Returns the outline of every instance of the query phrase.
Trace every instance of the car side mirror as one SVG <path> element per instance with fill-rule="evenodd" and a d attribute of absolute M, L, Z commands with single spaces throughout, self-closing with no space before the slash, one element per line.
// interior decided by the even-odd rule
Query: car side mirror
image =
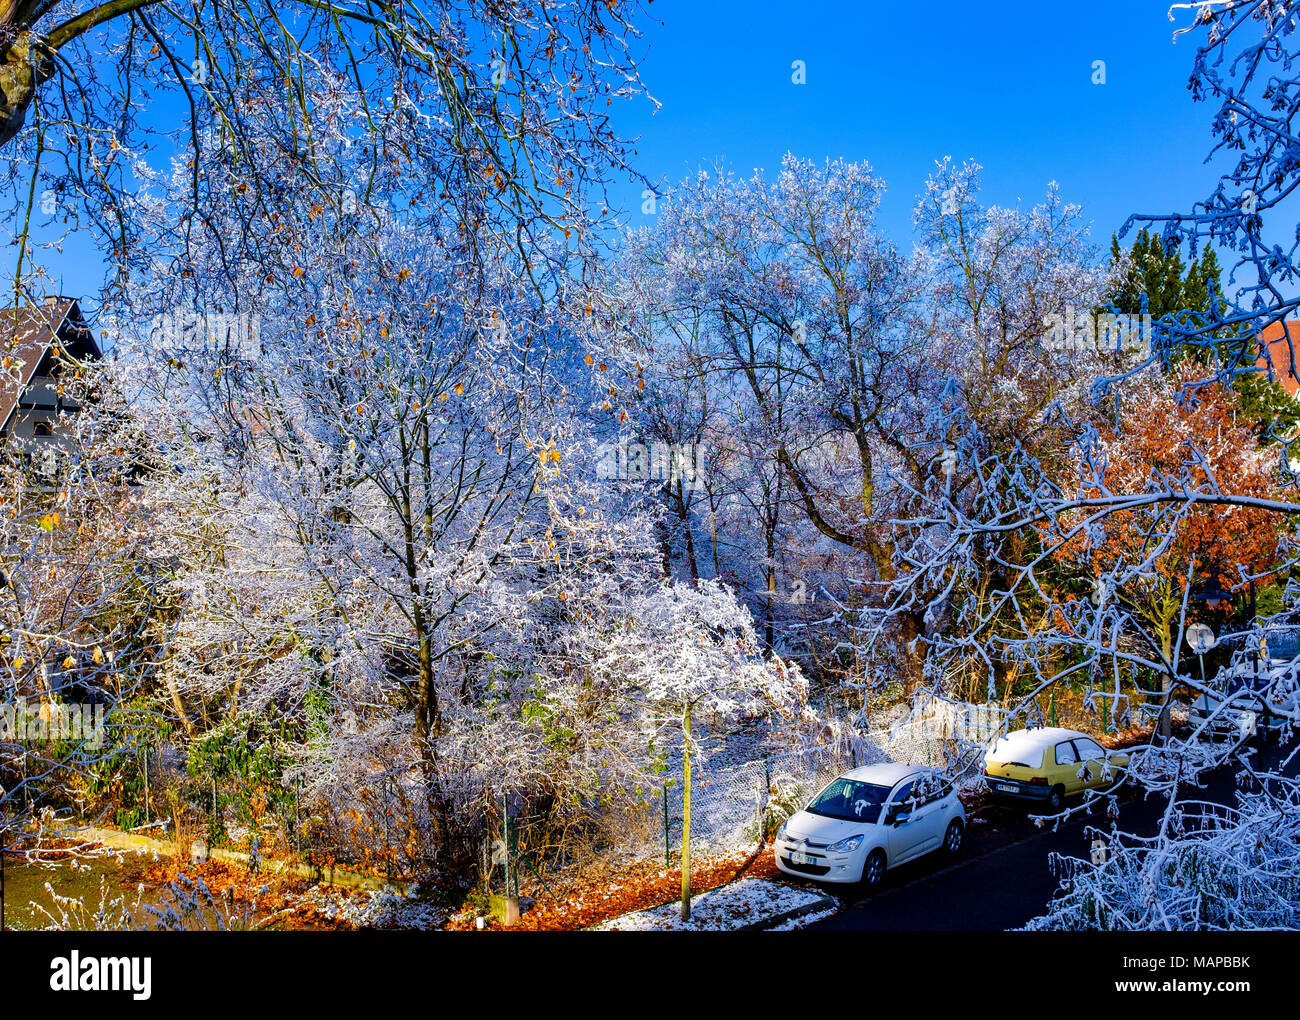
<path fill-rule="evenodd" d="M 896 825 L 900 825 L 909 821 L 911 816 L 911 812 L 899 809 L 895 809 L 891 814 L 891 824 Z"/>

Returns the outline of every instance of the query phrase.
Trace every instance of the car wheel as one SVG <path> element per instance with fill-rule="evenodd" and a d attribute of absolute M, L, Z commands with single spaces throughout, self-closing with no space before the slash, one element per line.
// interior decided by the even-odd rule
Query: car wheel
<path fill-rule="evenodd" d="M 945 852 L 951 856 L 955 856 L 960 851 L 964 838 L 964 826 L 960 819 L 953 819 L 947 828 L 943 845 Z"/>
<path fill-rule="evenodd" d="M 1065 803 L 1065 790 L 1063 786 L 1057 784 L 1050 792 L 1047 799 L 1047 807 L 1052 814 L 1060 813 L 1064 809 Z"/>
<path fill-rule="evenodd" d="M 880 849 L 875 849 L 868 856 L 863 866 L 861 881 L 863 886 L 870 889 L 879 886 L 883 878 L 886 868 L 886 859 L 884 851 Z"/>

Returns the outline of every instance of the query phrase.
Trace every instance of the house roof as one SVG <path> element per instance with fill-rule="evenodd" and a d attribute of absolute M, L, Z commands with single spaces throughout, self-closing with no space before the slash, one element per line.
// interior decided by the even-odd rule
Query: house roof
<path fill-rule="evenodd" d="M 47 354 L 56 343 L 72 357 L 98 360 L 102 355 L 82 315 L 75 299 L 60 296 L 42 303 L 0 310 L 0 356 L 7 360 L 0 362 L 0 433 L 8 429 L 23 392 L 32 380 Z"/>
<path fill-rule="evenodd" d="M 1295 396 L 1300 388 L 1300 336 L 1300 319 L 1271 322 L 1258 336 L 1262 349 L 1256 361 L 1259 366 L 1270 371 L 1272 378 L 1286 389 L 1291 396 Z"/>

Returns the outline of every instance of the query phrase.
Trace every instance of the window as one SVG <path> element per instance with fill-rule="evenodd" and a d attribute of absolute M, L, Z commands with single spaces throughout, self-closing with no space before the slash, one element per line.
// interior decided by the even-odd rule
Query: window
<path fill-rule="evenodd" d="M 1074 742 L 1081 759 L 1086 761 L 1106 758 L 1106 752 L 1093 740 L 1086 738 L 1081 738 Z"/>
<path fill-rule="evenodd" d="M 1079 762 L 1079 758 L 1071 741 L 1066 741 L 1057 745 L 1055 761 L 1059 765 L 1075 764 Z"/>
<path fill-rule="evenodd" d="M 912 797 L 916 782 L 911 779 L 899 787 L 892 798 L 892 804 L 897 805 L 903 804 L 908 798 Z"/>
<path fill-rule="evenodd" d="M 843 820 L 875 823 L 879 817 L 881 808 L 889 793 L 888 788 L 841 778 L 831 783 L 810 803 L 807 809 L 810 813 Z"/>
<path fill-rule="evenodd" d="M 1271 658 L 1289 660 L 1300 656 L 1300 634 L 1295 631 L 1269 631 L 1266 637 L 1266 641 L 1268 653 Z"/>
<path fill-rule="evenodd" d="M 933 803 L 943 799 L 951 792 L 951 785 L 940 775 L 933 773 L 928 773 L 917 780 L 915 792 L 921 804 Z"/>

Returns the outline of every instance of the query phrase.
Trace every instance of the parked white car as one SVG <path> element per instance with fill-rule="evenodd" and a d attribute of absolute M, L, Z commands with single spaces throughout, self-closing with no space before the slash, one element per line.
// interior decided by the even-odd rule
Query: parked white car
<path fill-rule="evenodd" d="M 778 828 L 774 845 L 775 863 L 785 873 L 829 882 L 878 884 L 888 869 L 938 849 L 956 855 L 964 840 L 965 812 L 951 783 L 932 769 L 915 765 L 883 764 L 859 767 L 836 779 Z"/>
<path fill-rule="evenodd" d="M 1194 732 L 1206 738 L 1235 740 L 1241 737 L 1261 736 L 1266 740 L 1278 742 L 1289 723 L 1300 715 L 1300 696 L 1293 690 L 1281 689 L 1288 678 L 1274 674 L 1263 677 L 1259 682 L 1269 696 L 1244 684 L 1236 687 L 1226 696 L 1200 694 L 1191 702 L 1190 719 Z"/>
<path fill-rule="evenodd" d="M 1205 738 L 1234 740 L 1257 735 L 1275 742 L 1300 715 L 1300 632 L 1293 628 L 1277 628 L 1265 631 L 1262 646 L 1256 653 L 1236 652 L 1232 662 L 1213 678 L 1214 693 L 1201 693 L 1192 700 L 1189 713 L 1194 732 Z M 1230 641 L 1243 635 L 1229 635 L 1224 641 Z"/>

